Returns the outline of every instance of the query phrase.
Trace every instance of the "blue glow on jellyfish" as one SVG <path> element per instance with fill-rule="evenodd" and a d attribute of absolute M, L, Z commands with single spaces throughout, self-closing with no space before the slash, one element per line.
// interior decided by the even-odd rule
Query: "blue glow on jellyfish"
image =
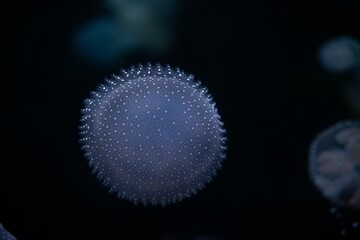
<path fill-rule="evenodd" d="M 193 76 L 167 66 L 153 65 L 144 66 L 140 65 L 111 78 L 104 85 L 100 85 L 97 91 L 92 93 L 92 97 L 86 100 L 82 111 L 81 130 L 83 148 L 90 165 L 99 179 L 121 198 L 137 203 L 156 205 L 165 205 L 178 202 L 196 193 L 217 173 L 225 156 L 225 140 L 223 125 L 214 103 L 207 91 L 200 83 L 193 80 Z"/>
<path fill-rule="evenodd" d="M 16 240 L 16 239 L 10 232 L 6 230 L 2 224 L 0 222 L 0 240 Z"/>

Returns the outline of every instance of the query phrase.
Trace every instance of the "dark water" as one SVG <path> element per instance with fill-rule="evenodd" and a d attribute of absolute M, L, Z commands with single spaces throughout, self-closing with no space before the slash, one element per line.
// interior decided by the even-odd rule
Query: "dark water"
<path fill-rule="evenodd" d="M 9 8 L 4 6 L 3 23 L 8 27 L 0 35 L 5 42 L 1 57 L 4 72 L 2 76 L 3 115 L 6 121 L 3 138 L 5 142 L 3 155 L 0 161 L 0 221 L 17 239 L 190 239 L 195 236 L 206 235 L 224 239 L 247 239 L 270 237 L 289 239 L 353 239 L 357 231 L 350 231 L 341 238 L 340 233 L 346 219 L 334 217 L 329 211 L 331 205 L 312 184 L 308 172 L 308 147 L 316 134 L 338 121 L 358 117 L 348 104 L 342 90 L 351 79 L 351 75 L 333 76 L 323 71 L 316 59 L 317 50 L 324 40 L 344 33 L 360 40 L 359 20 L 360 4 L 331 1 L 316 5 L 312 2 L 234 1 L 183 1 L 173 26 L 174 46 L 161 55 L 135 49 L 112 65 L 97 67 L 80 60 L 71 47 L 71 36 L 87 21 L 96 16 L 109 14 L 100 1 L 87 1 L 48 1 L 15 3 Z M 227 157 L 220 172 L 206 188 L 197 195 L 178 204 L 165 207 L 147 207 L 135 206 L 110 194 L 92 174 L 78 144 L 78 126 L 83 99 L 105 78 L 122 68 L 139 63 L 156 62 L 180 67 L 202 81 L 214 98 L 227 131 L 228 143 Z"/>

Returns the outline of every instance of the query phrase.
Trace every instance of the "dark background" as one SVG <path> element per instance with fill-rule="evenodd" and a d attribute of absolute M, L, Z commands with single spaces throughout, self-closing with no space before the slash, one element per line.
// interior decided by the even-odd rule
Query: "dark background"
<path fill-rule="evenodd" d="M 137 52 L 126 57 L 117 65 L 99 69 L 87 66 L 76 57 L 69 44 L 69 39 L 79 26 L 95 16 L 108 13 L 99 0 L 67 1 L 12 2 L 12 6 L 3 8 L 2 22 L 10 29 L 0 34 L 4 42 L 1 56 L 3 75 L 2 87 L 4 127 L 3 135 L 4 149 L 0 162 L 0 222 L 19 239 L 188 239 L 202 235 L 225 239 L 261 239 L 265 238 L 302 239 L 354 239 L 356 234 L 354 230 L 343 236 L 339 233 L 351 224 L 346 217 L 337 218 L 329 213 L 330 204 L 313 185 L 308 174 L 308 148 L 316 134 L 338 121 L 358 117 L 346 102 L 341 90 L 349 76 L 333 76 L 322 69 L 316 58 L 317 50 L 326 39 L 345 34 L 360 39 L 360 4 L 355 1 L 328 1 L 324 4 L 294 1 L 217 1 L 213 0 L 183 1 L 174 29 L 177 41 L 175 47 L 165 55 L 158 56 Z M 78 127 L 82 103 L 103 79 L 123 68 L 146 62 L 169 64 L 192 74 L 206 86 L 214 98 L 227 130 L 228 144 L 227 157 L 220 172 L 206 188 L 198 194 L 178 204 L 162 207 L 135 206 L 110 194 L 92 174 L 78 144 Z"/>

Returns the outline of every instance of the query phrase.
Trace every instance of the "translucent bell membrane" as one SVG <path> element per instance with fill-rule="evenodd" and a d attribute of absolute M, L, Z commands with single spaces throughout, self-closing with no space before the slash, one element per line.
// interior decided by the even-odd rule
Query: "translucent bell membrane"
<path fill-rule="evenodd" d="M 163 67 L 159 65 L 154 66 L 148 65 L 144 67 L 140 65 L 122 73 L 120 76 L 115 76 L 99 87 L 85 103 L 81 125 L 82 145 L 90 165 L 100 180 L 121 198 L 127 199 L 135 203 L 140 202 L 144 204 L 161 205 L 178 202 L 202 189 L 205 183 L 209 182 L 219 169 L 224 158 L 225 142 L 224 129 L 216 108 L 206 89 L 200 86 L 200 82 L 195 82 L 192 76 L 184 73 L 178 69 L 174 70 L 168 66 Z"/>
<path fill-rule="evenodd" d="M 356 120 L 349 120 L 340 122 L 330 127 L 322 132 L 316 137 L 311 146 L 309 159 L 310 163 L 310 173 L 313 181 L 326 198 L 338 206 L 347 207 L 360 210 L 360 121 Z"/>

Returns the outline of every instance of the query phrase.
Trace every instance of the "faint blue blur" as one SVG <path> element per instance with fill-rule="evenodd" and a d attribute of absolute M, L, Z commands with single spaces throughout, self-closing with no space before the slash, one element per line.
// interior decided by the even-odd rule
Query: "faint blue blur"
<path fill-rule="evenodd" d="M 354 113 L 360 114 L 360 42 L 352 37 L 344 35 L 332 38 L 323 44 L 319 50 L 318 55 L 319 61 L 323 68 L 328 72 L 333 74 L 340 75 L 347 73 L 350 73 L 351 77 L 351 82 L 346 84 L 344 94 L 349 106 Z"/>
<path fill-rule="evenodd" d="M 359 65 L 360 57 L 360 43 L 356 40 L 348 36 L 339 36 L 328 41 L 324 43 L 320 49 L 318 54 L 319 60 L 324 69 L 332 73 L 340 74 L 353 69 Z"/>
<path fill-rule="evenodd" d="M 119 25 L 110 18 L 99 18 L 89 22 L 75 35 L 74 42 L 77 52 L 83 60 L 89 63 L 94 63 L 102 65 L 110 64 L 129 52 L 137 46 L 135 39 L 129 34 L 129 30 Z"/>
<path fill-rule="evenodd" d="M 75 52 L 87 63 L 97 66 L 112 65 L 122 60 L 134 51 L 146 54 L 161 54 L 165 53 L 170 49 L 174 42 L 173 27 L 179 8 L 179 0 L 104 0 L 103 3 L 110 13 L 108 17 L 101 17 L 90 20 L 79 29 L 73 36 L 72 41 Z"/>

